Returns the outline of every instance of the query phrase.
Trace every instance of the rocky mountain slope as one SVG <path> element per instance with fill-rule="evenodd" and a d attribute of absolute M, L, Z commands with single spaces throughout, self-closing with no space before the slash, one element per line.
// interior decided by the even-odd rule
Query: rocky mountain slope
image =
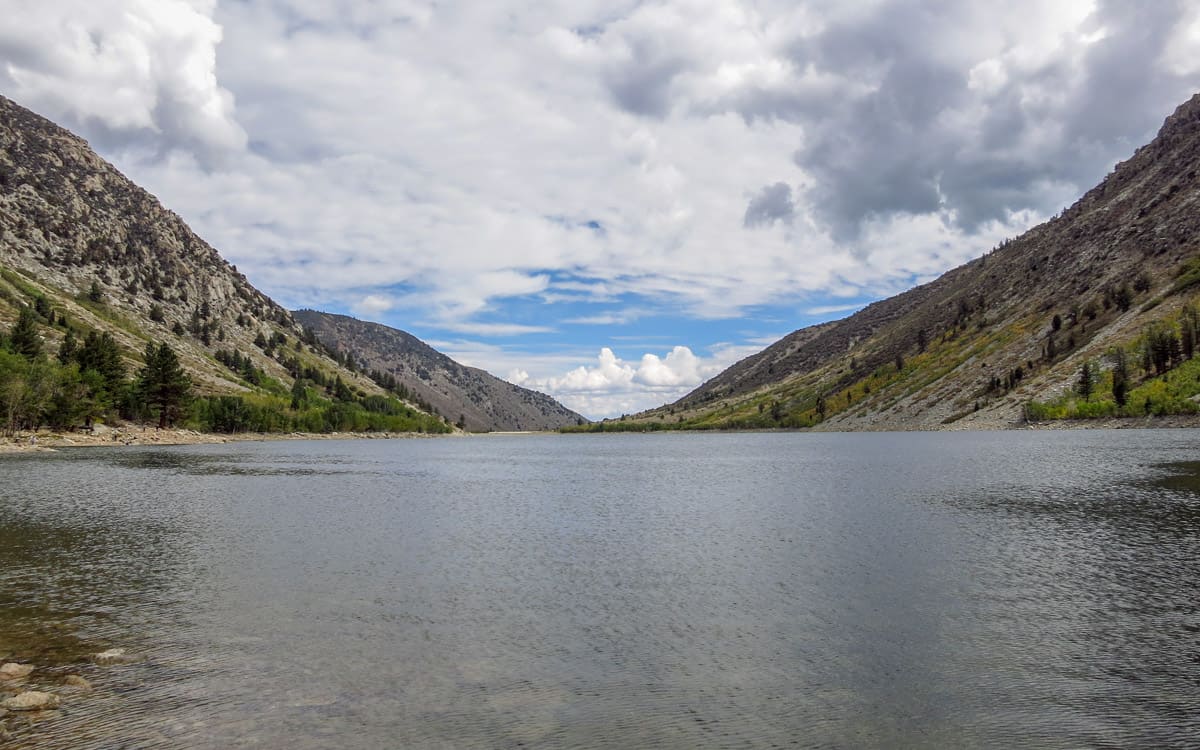
<path fill-rule="evenodd" d="M 1158 135 L 1060 215 L 930 283 L 871 305 L 846 319 L 796 331 L 760 353 L 744 359 L 673 404 L 633 417 L 642 426 L 730 427 L 817 426 L 827 429 L 920 429 L 1013 425 L 1025 419 L 1028 403 L 1065 403 L 1087 362 L 1097 386 L 1113 383 L 1118 348 L 1136 357 L 1130 388 L 1149 388 L 1149 382 L 1190 358 L 1195 316 L 1190 305 L 1200 283 L 1200 94 L 1168 116 Z M 1170 354 L 1167 369 L 1150 364 L 1151 341 L 1155 332 L 1170 334 L 1187 356 Z M 1156 391 L 1146 390 L 1145 412 L 1168 409 Z M 1094 411 L 1090 392 L 1082 406 L 1061 409 L 1065 415 Z M 1192 408 L 1176 396 L 1171 413 Z M 1131 406 L 1114 403 L 1116 413 L 1127 414 Z"/>
<path fill-rule="evenodd" d="M 0 330 L 8 331 L 21 308 L 39 305 L 45 312 L 38 330 L 51 356 L 60 348 L 68 330 L 81 339 L 86 332 L 109 333 L 115 339 L 129 372 L 139 367 L 148 341 L 166 341 L 176 352 L 200 394 L 272 394 L 283 399 L 300 375 L 311 385 L 342 383 L 341 396 L 362 398 L 385 391 L 367 377 L 332 358 L 316 340 L 306 340 L 305 331 L 292 315 L 257 289 L 173 213 L 92 151 L 84 140 L 0 96 Z M 226 354 L 239 354 L 233 365 Z"/>
<path fill-rule="evenodd" d="M 417 398 L 452 419 L 461 418 L 469 431 L 487 431 L 550 430 L 583 423 L 585 419 L 548 396 L 504 381 L 480 369 L 463 366 L 406 332 L 375 323 L 360 321 L 350 317 L 309 310 L 293 311 L 293 316 L 303 325 L 310 328 L 319 340 L 329 347 L 352 354 L 364 369 L 390 375 Z"/>

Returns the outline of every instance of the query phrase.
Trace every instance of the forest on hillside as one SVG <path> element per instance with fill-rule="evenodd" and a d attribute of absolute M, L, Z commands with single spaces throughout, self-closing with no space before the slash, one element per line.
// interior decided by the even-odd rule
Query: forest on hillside
<path fill-rule="evenodd" d="M 289 362 L 295 380 L 290 387 L 256 367 L 250 358 L 235 350 L 217 350 L 215 358 L 242 379 L 248 390 L 241 394 L 199 394 L 168 342 L 148 342 L 138 368 L 129 368 L 126 355 L 110 333 L 83 329 L 51 306 L 45 297 L 36 297 L 32 305 L 21 305 L 16 322 L 0 335 L 0 432 L 7 436 L 44 427 L 60 431 L 91 428 L 93 424 L 119 420 L 155 424 L 160 427 L 181 426 L 207 432 L 396 432 L 447 433 L 452 428 L 441 418 L 419 411 L 391 395 L 367 394 L 314 368 L 303 368 L 297 359 Z M 50 327 L 62 336 L 56 351 L 50 352 L 43 331 Z"/>

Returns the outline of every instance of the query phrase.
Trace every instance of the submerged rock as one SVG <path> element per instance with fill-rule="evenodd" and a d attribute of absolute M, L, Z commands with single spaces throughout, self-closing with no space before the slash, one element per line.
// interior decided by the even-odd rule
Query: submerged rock
<path fill-rule="evenodd" d="M 72 674 L 66 676 L 64 680 L 65 685 L 87 692 L 92 691 L 92 684 L 86 679 L 79 675 Z"/>
<path fill-rule="evenodd" d="M 58 695 L 37 691 L 27 691 L 0 702 L 0 706 L 11 711 L 32 711 L 56 708 L 61 704 Z"/>
<path fill-rule="evenodd" d="M 120 648 L 116 648 L 97 653 L 92 656 L 92 660 L 97 664 L 102 665 L 109 665 L 127 663 L 132 661 L 132 657 L 127 655 L 125 649 Z"/>
<path fill-rule="evenodd" d="M 28 676 L 33 670 L 33 665 L 13 663 L 11 662 L 0 665 L 0 679 L 5 680 L 19 679 Z"/>

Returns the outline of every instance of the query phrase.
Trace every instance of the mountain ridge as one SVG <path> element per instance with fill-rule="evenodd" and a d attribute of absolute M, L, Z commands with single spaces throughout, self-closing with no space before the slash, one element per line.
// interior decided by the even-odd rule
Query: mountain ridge
<path fill-rule="evenodd" d="M 313 330 L 317 338 L 331 348 L 352 352 L 365 369 L 394 377 L 407 390 L 447 417 L 456 418 L 470 431 L 524 431 L 551 430 L 587 422 L 584 417 L 568 409 L 547 395 L 502 380 L 481 369 L 463 365 L 407 332 L 377 323 L 358 320 L 352 317 L 310 310 L 297 310 L 292 313 L 299 322 Z"/>
<path fill-rule="evenodd" d="M 281 306 L 255 287 L 176 214 L 94 152 L 85 140 L 5 97 L 0 97 L 0 330 L 5 331 L 25 312 L 37 309 L 34 324 L 41 349 L 61 362 L 59 371 L 36 361 L 7 360 L 3 373 L 8 390 L 0 398 L 11 414 L 2 427 L 8 431 L 45 419 L 46 402 L 85 395 L 98 403 L 87 412 L 57 421 L 109 419 L 133 410 L 130 404 L 88 386 L 82 360 L 75 375 L 68 369 L 76 364 L 68 348 L 91 334 L 108 337 L 118 371 L 137 372 L 150 343 L 165 343 L 176 353 L 198 396 L 189 420 L 219 431 L 276 431 L 293 429 L 311 432 L 380 430 L 451 431 L 447 421 L 405 404 L 344 361 L 339 363 Z M 46 393 L 38 378 L 67 379 L 71 396 Z M 22 418 L 13 416 L 20 396 Z"/>
<path fill-rule="evenodd" d="M 1198 93 L 1168 116 L 1156 136 L 1059 215 L 930 282 L 875 303 L 846 318 L 795 331 L 765 349 L 734 364 L 677 401 L 632 417 L 632 423 L 710 427 L 819 427 L 823 429 L 897 429 L 1016 425 L 1024 422 L 1028 402 L 1059 399 L 1084 361 L 1100 358 L 1101 373 L 1108 372 L 1107 351 L 1118 343 L 1134 341 L 1152 324 L 1177 325 L 1174 318 L 1192 302 L 1194 289 L 1176 287 L 1200 254 L 1200 97 Z"/>

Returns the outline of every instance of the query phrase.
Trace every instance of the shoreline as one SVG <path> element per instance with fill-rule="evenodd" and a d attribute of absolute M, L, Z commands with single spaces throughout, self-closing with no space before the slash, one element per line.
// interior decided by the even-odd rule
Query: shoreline
<path fill-rule="evenodd" d="M 98 425 L 92 433 L 39 430 L 35 433 L 24 431 L 13 437 L 0 438 L 0 455 L 58 451 L 65 448 L 91 447 L 172 446 L 303 440 L 381 440 L 427 438 L 504 436 L 540 434 L 561 434 L 554 431 L 432 434 L 426 433 L 374 433 L 352 432 L 317 433 L 206 433 L 180 428 L 157 429 L 152 427 L 132 426 L 112 427 Z M 1024 423 L 1000 423 L 961 425 L 898 427 L 893 426 L 861 429 L 751 430 L 670 430 L 662 432 L 806 432 L 854 433 L 859 432 L 948 432 L 1039 431 L 1105 429 L 1177 429 L 1200 428 L 1200 415 L 1172 415 L 1162 416 L 1064 420 Z M 621 434 L 625 431 L 615 430 L 611 432 L 581 434 Z M 629 434 L 649 434 L 630 429 Z"/>
<path fill-rule="evenodd" d="M 366 440 L 453 437 L 461 434 L 436 435 L 427 433 L 361 433 L 345 432 L 323 433 L 206 433 L 180 428 L 157 429 L 152 427 L 133 426 L 111 427 L 98 424 L 94 432 L 59 432 L 43 429 L 35 432 L 23 431 L 12 437 L 0 438 L 0 455 L 57 451 L 64 448 L 89 447 L 168 446 L 299 440 Z"/>
<path fill-rule="evenodd" d="M 830 434 L 938 432 L 968 432 L 1049 431 L 1115 429 L 1177 429 L 1200 428 L 1200 414 L 1139 417 L 1115 417 L 1091 419 L 1070 419 L 1035 422 L 1005 422 L 994 420 L 938 425 L 925 424 L 906 426 L 887 423 L 854 428 L 819 425 L 805 428 L 763 427 L 743 429 L 652 429 L 572 430 L 559 434 L 570 435 L 601 434 L 605 435 L 640 434 L 761 433 L 826 433 Z"/>

